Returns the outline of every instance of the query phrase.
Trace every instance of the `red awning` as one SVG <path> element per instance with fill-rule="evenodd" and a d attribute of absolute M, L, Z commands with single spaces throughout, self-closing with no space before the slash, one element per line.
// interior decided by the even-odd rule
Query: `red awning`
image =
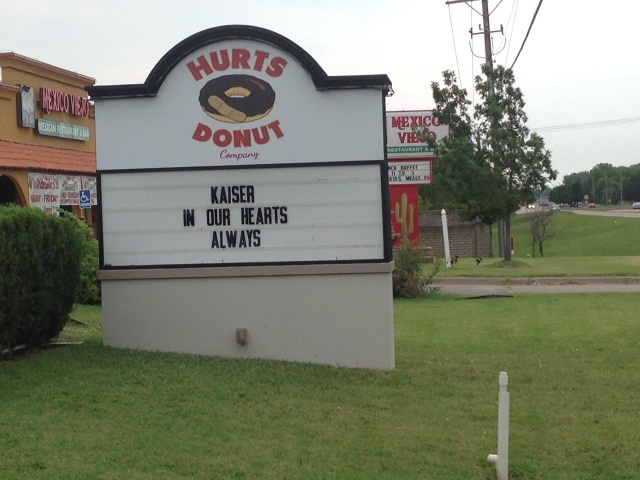
<path fill-rule="evenodd" d="M 96 154 L 92 152 L 85 152 L 18 143 L 0 140 L 0 169 L 9 169 L 53 172 L 96 175 Z"/>

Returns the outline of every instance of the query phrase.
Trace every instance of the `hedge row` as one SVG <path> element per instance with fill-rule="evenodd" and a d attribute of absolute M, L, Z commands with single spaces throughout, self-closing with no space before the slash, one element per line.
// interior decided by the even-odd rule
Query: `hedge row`
<path fill-rule="evenodd" d="M 0 207 L 0 350 L 10 350 L 19 345 L 39 345 L 52 339 L 62 330 L 75 301 L 82 254 L 82 235 L 73 218 L 50 215 L 36 209 L 12 206 Z"/>

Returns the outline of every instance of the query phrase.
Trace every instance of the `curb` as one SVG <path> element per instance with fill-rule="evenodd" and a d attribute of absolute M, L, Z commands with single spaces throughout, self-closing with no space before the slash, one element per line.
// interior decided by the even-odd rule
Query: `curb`
<path fill-rule="evenodd" d="M 640 285 L 640 277 L 624 277 L 618 276 L 604 277 L 600 276 L 598 277 L 510 277 L 506 278 L 480 277 L 435 277 L 432 282 L 436 285 L 489 285 L 506 286 L 529 285 L 533 286 L 538 285 L 592 285 L 596 284 L 601 285 L 609 284 Z"/>

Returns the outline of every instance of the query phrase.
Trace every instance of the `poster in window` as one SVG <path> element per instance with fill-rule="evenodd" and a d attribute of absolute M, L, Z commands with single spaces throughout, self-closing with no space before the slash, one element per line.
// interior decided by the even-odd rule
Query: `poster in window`
<path fill-rule="evenodd" d="M 26 128 L 35 128 L 35 109 L 34 88 L 30 86 L 22 85 L 20 86 L 19 101 L 19 125 Z"/>

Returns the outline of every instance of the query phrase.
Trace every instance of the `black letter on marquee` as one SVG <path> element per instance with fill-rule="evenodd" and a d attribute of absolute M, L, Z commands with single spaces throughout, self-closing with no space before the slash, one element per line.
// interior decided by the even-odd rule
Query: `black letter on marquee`
<path fill-rule="evenodd" d="M 183 226 L 187 227 L 188 226 L 195 226 L 195 218 L 194 209 L 184 209 L 183 212 Z"/>

